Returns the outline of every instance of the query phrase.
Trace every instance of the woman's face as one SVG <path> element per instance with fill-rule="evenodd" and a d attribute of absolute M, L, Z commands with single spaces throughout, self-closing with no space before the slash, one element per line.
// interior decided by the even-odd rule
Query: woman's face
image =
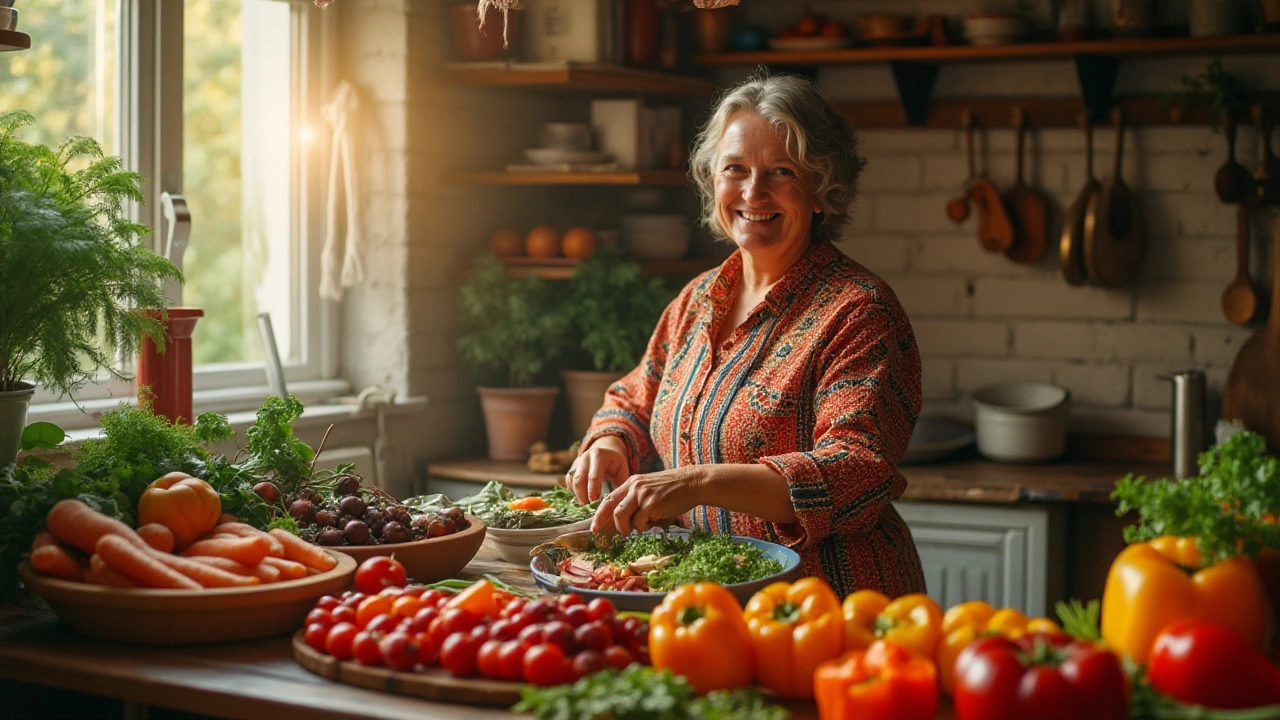
<path fill-rule="evenodd" d="M 746 253 L 767 248 L 774 250 L 807 243 L 813 214 L 822 209 L 814 194 L 816 179 L 813 173 L 803 169 L 788 156 L 783 131 L 774 129 L 764 118 L 749 112 L 738 112 L 731 116 L 719 143 L 715 171 L 715 200 L 717 219 L 732 241 Z"/>

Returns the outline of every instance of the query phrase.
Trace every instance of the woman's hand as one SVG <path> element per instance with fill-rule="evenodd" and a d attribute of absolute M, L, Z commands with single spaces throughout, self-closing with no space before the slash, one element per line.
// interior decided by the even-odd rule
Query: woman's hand
<path fill-rule="evenodd" d="M 624 442 L 616 436 L 602 436 L 597 439 L 575 459 L 565 477 L 565 484 L 574 494 L 577 501 L 585 505 L 600 497 L 603 480 L 616 483 L 629 472 Z"/>
<path fill-rule="evenodd" d="M 642 532 L 662 521 L 673 520 L 692 508 L 703 503 L 700 496 L 705 479 L 704 466 L 688 466 L 641 475 L 633 475 L 604 498 L 593 517 L 591 532 L 616 532 L 624 535 L 633 531 Z"/>

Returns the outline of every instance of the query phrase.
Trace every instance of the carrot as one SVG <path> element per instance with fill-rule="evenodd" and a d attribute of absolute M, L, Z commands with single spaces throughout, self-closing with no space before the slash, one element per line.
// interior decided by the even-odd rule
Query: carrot
<path fill-rule="evenodd" d="M 46 527 L 57 539 L 86 553 L 93 553 L 101 537 L 108 535 L 115 535 L 138 547 L 149 547 L 134 530 L 118 520 L 104 515 L 78 500 L 68 499 L 59 502 L 51 509 L 46 519 Z"/>
<path fill-rule="evenodd" d="M 281 572 L 281 578 L 285 580 L 294 579 L 305 577 L 309 574 L 309 568 L 301 563 L 281 558 L 267 557 L 261 563 L 276 568 Z"/>
<path fill-rule="evenodd" d="M 185 576 L 195 581 L 205 588 L 230 587 L 240 587 L 261 584 L 257 577 L 238 574 L 205 564 L 197 562 L 193 559 L 165 553 L 155 552 L 154 556 L 161 562 Z"/>
<path fill-rule="evenodd" d="M 267 539 L 259 538 L 248 538 L 219 536 L 197 541 L 180 553 L 186 557 L 209 555 L 226 557 L 249 566 L 256 565 L 269 555 L 271 546 Z"/>
<path fill-rule="evenodd" d="M 78 562 L 63 548 L 55 544 L 38 547 L 31 551 L 29 558 L 32 568 L 41 574 L 75 582 L 82 582 L 84 578 L 83 572 Z"/>
<path fill-rule="evenodd" d="M 162 563 L 156 556 L 156 552 L 148 547 L 137 547 L 118 535 L 106 534 L 98 542 L 96 551 L 108 567 L 127 576 L 145 587 L 187 589 L 201 589 L 200 584 Z"/>
<path fill-rule="evenodd" d="M 202 563 L 229 572 L 250 577 L 256 577 L 262 584 L 277 582 L 281 579 L 281 570 L 266 564 L 266 560 L 254 566 L 247 566 L 228 558 L 213 556 L 192 556 L 189 560 Z"/>
<path fill-rule="evenodd" d="M 33 539 L 31 547 L 33 551 L 38 548 L 46 546 L 57 546 L 58 544 L 57 539 L 50 533 L 46 531 L 42 531 L 37 533 Z"/>
<path fill-rule="evenodd" d="M 163 553 L 172 553 L 175 543 L 175 537 L 168 527 L 159 523 L 150 523 L 140 526 L 137 530 L 138 535 L 152 548 Z"/>
<path fill-rule="evenodd" d="M 238 522 L 221 524 L 214 528 L 211 535 L 227 535 L 241 537 L 265 537 L 273 547 L 268 555 L 279 558 L 284 556 L 284 548 L 281 542 L 269 534 L 250 525 Z"/>
<path fill-rule="evenodd" d="M 98 584 L 110 587 L 127 588 L 135 588 L 139 587 L 138 583 L 118 572 L 106 564 L 99 555 L 93 554 L 90 558 L 92 580 Z"/>
<path fill-rule="evenodd" d="M 323 572 L 333 569 L 337 564 L 337 560 L 326 551 L 282 529 L 276 528 L 269 531 L 269 534 L 277 539 L 284 545 L 286 558 L 303 564 L 310 568 Z"/>

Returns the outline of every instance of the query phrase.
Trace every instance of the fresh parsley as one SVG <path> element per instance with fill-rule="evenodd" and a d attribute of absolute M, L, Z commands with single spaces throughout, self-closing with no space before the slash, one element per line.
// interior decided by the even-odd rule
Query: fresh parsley
<path fill-rule="evenodd" d="M 715 582 L 723 585 L 741 583 L 769 576 L 782 571 L 782 563 L 768 557 L 759 548 L 749 544 L 735 542 L 730 536 L 695 530 L 689 533 L 645 534 L 631 536 L 616 543 L 610 549 L 589 554 L 597 562 L 608 562 L 618 565 L 625 565 L 647 556 L 674 556 L 671 564 L 664 569 L 648 573 L 648 585 L 655 590 L 667 590 L 683 584 L 698 582 Z"/>
<path fill-rule="evenodd" d="M 530 713 L 541 720 L 594 720 L 599 717 L 614 720 L 786 720 L 791 714 L 784 708 L 766 703 L 759 693 L 752 689 L 713 692 L 701 697 L 686 680 L 671 673 L 634 664 L 623 670 L 604 670 L 585 677 L 571 685 L 544 687 L 526 686 L 521 690 L 522 700 L 511 709 L 518 713 Z"/>

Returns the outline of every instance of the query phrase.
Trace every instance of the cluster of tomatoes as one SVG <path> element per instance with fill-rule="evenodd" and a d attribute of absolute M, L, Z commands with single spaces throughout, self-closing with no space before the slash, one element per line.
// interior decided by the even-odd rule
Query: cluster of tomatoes
<path fill-rule="evenodd" d="M 337 658 L 400 671 L 420 670 L 437 664 L 456 677 L 479 676 L 544 685 L 564 684 L 607 667 L 622 669 L 637 661 L 648 665 L 648 624 L 635 617 L 619 617 L 611 601 L 600 597 L 588 603 L 576 594 L 550 595 L 530 600 L 500 590 L 484 579 L 456 593 L 420 585 L 405 586 L 404 570 L 392 559 L 381 557 L 368 560 L 357 571 L 355 590 L 320 598 L 305 620 L 304 641 L 313 649 Z"/>

